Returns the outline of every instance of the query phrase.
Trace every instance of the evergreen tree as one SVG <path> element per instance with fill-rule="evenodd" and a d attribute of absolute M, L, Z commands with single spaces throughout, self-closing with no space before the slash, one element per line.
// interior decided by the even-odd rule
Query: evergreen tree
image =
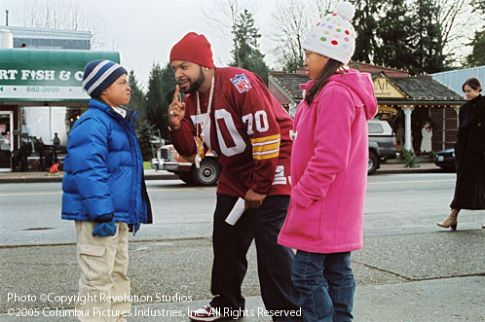
<path fill-rule="evenodd" d="M 171 102 L 175 85 L 175 76 L 169 63 L 162 69 L 159 64 L 154 64 L 150 72 L 147 92 L 145 102 L 146 122 L 141 124 L 140 130 L 146 132 L 151 131 L 151 135 L 160 135 L 163 139 L 168 140 L 169 138 L 168 121 L 168 107 Z M 152 124 L 155 127 L 151 127 Z"/>
<path fill-rule="evenodd" d="M 384 15 L 378 22 L 378 26 L 376 34 L 381 44 L 377 49 L 374 49 L 375 54 L 374 63 L 380 65 L 403 69 L 408 69 L 413 66 L 414 58 L 412 53 L 413 49 L 410 45 L 413 31 L 411 27 L 413 23 L 412 18 L 408 15 L 409 9 L 406 0 L 392 0 L 383 5 Z"/>
<path fill-rule="evenodd" d="M 156 130 L 154 125 L 150 123 L 147 119 L 142 119 L 139 123 L 137 127 L 137 134 L 144 161 L 150 161 L 154 156 L 154 151 L 152 151 L 152 147 L 150 141 L 153 136 L 157 136 L 158 134 Z"/>
<path fill-rule="evenodd" d="M 166 108 L 164 112 L 162 88 L 162 71 L 159 64 L 154 64 L 150 72 L 148 86 L 148 90 L 146 96 L 146 118 L 148 122 L 152 124 L 161 131 L 162 137 L 166 138 L 163 133 L 166 133 L 167 126 L 167 113 Z"/>
<path fill-rule="evenodd" d="M 162 99 L 161 104 L 161 113 L 166 125 L 165 127 L 161 129 L 161 134 L 163 138 L 167 139 L 169 138 L 168 123 L 168 108 L 172 100 L 176 84 L 174 73 L 170 64 L 168 63 L 161 71 L 161 95 Z"/>
<path fill-rule="evenodd" d="M 352 2 L 355 6 L 356 10 L 353 22 L 354 27 L 357 34 L 355 52 L 352 59 L 356 61 L 369 63 L 374 61 L 374 58 L 378 49 L 378 44 L 376 34 L 378 26 L 378 17 L 381 11 L 383 0 L 353 0 Z"/>
<path fill-rule="evenodd" d="M 415 62 L 409 69 L 416 73 L 433 73 L 445 70 L 447 64 L 449 63 L 443 53 L 444 48 L 444 44 L 441 31 L 441 26 L 438 22 L 436 16 L 437 9 L 435 3 L 431 0 L 417 0 L 412 7 L 413 11 L 412 21 L 415 21 L 412 25 L 414 30 L 412 44 L 414 47 L 413 53 L 415 58 Z"/>
<path fill-rule="evenodd" d="M 474 8 L 478 11 L 482 18 L 482 26 L 480 31 L 476 31 L 474 37 L 469 45 L 473 46 L 472 47 L 472 52 L 466 59 L 466 64 L 471 67 L 476 66 L 480 66 L 485 65 L 485 32 L 483 29 L 483 21 L 485 17 L 485 0 L 479 0 L 474 2 Z"/>
<path fill-rule="evenodd" d="M 233 56 L 233 61 L 230 66 L 233 66 L 243 68 L 251 71 L 257 74 L 268 84 L 268 68 L 264 61 L 264 56 L 259 49 L 259 41 L 261 35 L 255 25 L 252 14 L 246 9 L 240 15 L 233 26 L 232 35 L 233 33 L 234 48 L 232 52 Z"/>
<path fill-rule="evenodd" d="M 474 4 L 475 9 L 476 9 L 482 12 L 482 14 L 485 14 L 485 0 L 478 0 L 473 2 Z"/>
<path fill-rule="evenodd" d="M 129 73 L 129 83 L 131 91 L 131 96 L 130 107 L 133 108 L 137 109 L 138 111 L 142 113 L 144 112 L 145 102 L 145 95 L 143 91 L 139 86 L 138 82 L 136 78 L 133 70 L 132 69 Z"/>
<path fill-rule="evenodd" d="M 475 36 L 470 44 L 473 47 L 472 52 L 466 59 L 466 63 L 469 67 L 480 66 L 485 65 L 485 31 L 481 30 L 483 31 L 479 31 L 475 32 Z"/>
<path fill-rule="evenodd" d="M 146 161 L 150 160 L 153 154 L 152 153 L 150 141 L 151 137 L 157 133 L 154 130 L 154 126 L 147 120 L 146 101 L 145 95 L 143 91 L 139 86 L 138 82 L 134 74 L 133 70 L 129 72 L 129 83 L 131 91 L 131 100 L 129 106 L 137 110 L 138 114 L 136 121 L 136 130 L 142 152 L 143 158 Z"/>

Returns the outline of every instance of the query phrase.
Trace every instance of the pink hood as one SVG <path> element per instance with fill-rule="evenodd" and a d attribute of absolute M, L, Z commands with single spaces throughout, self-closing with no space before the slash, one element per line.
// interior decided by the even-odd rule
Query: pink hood
<path fill-rule="evenodd" d="M 374 93 L 373 83 L 369 74 L 352 70 L 344 73 L 332 76 L 323 89 L 316 95 L 310 107 L 303 100 L 299 105 L 294 121 L 295 139 L 292 146 L 291 167 L 292 190 L 288 214 L 277 241 L 282 245 L 310 252 L 325 253 L 347 252 L 361 248 L 363 244 L 363 220 L 364 200 L 367 181 L 368 143 L 367 120 L 372 119 L 377 111 L 377 103 Z M 306 91 L 314 82 L 308 82 L 301 87 Z"/>
<path fill-rule="evenodd" d="M 342 74 L 338 74 L 330 77 L 329 82 L 335 81 L 347 87 L 352 90 L 352 95 L 354 95 L 360 99 L 364 106 L 367 120 L 373 119 L 377 113 L 378 107 L 377 101 L 375 96 L 373 82 L 370 73 L 362 73 L 354 69 L 349 69 L 348 71 Z M 303 91 L 308 91 L 315 81 L 311 80 L 299 86 Z"/>

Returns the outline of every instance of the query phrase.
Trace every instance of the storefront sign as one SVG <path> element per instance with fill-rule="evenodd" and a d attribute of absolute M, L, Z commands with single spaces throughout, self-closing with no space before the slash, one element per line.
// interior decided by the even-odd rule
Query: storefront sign
<path fill-rule="evenodd" d="M 377 98 L 405 98 L 405 97 L 395 86 L 395 85 L 390 82 L 388 78 L 382 77 L 376 77 L 378 78 L 374 79 L 374 84 L 375 94 Z"/>
<path fill-rule="evenodd" d="M 0 69 L 0 81 L 15 81 L 19 82 L 32 81 L 52 81 L 67 82 L 73 79 L 77 81 L 82 81 L 83 71 L 77 71 L 73 72 L 68 70 L 40 70 L 24 69 L 20 70 L 16 69 Z"/>
<path fill-rule="evenodd" d="M 82 87 L 83 69 L 87 62 L 97 59 L 108 59 L 119 62 L 119 54 L 115 52 L 106 52 L 63 50 L 44 50 L 10 49 L 0 49 L 0 100 L 31 101 L 87 100 L 89 98 Z"/>
<path fill-rule="evenodd" d="M 71 99 L 76 100 L 82 100 L 89 99 L 89 97 L 85 92 L 82 87 L 78 86 L 28 86 L 17 85 L 13 86 L 0 86 L 0 99 L 31 100 L 67 100 Z"/>

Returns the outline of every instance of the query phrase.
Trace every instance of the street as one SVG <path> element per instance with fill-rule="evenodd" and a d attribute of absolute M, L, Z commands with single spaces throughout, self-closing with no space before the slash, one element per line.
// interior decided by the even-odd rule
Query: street
<path fill-rule="evenodd" d="M 355 302 L 355 321 L 485 321 L 485 230 L 480 228 L 485 221 L 485 211 L 464 211 L 460 214 L 457 232 L 449 232 L 438 228 L 435 223 L 447 216 L 454 189 L 455 173 L 435 173 L 431 174 L 403 174 L 370 176 L 365 211 L 365 245 L 363 250 L 353 253 L 353 266 L 358 286 Z M 132 292 L 138 296 L 135 307 L 150 310 L 171 309 L 186 313 L 188 308 L 206 304 L 210 296 L 211 247 L 212 213 L 215 203 L 215 187 L 202 188 L 186 186 L 178 180 L 146 182 L 154 213 L 154 225 L 143 226 L 138 234 L 130 237 L 130 276 L 132 280 Z M 60 302 L 54 295 L 71 296 L 76 293 L 78 275 L 75 251 L 74 223 L 60 220 L 61 183 L 36 183 L 32 184 L 0 184 L 0 282 L 1 288 L 0 317 L 8 321 L 31 321 L 24 317 L 13 317 L 6 314 L 26 308 L 66 308 L 74 307 L 69 301 Z M 254 246 L 248 255 L 250 264 L 242 289 L 250 307 L 261 306 Z M 185 321 L 184 317 L 143 317 L 136 315 L 129 321 Z M 64 321 L 73 319 L 48 317 L 41 311 L 34 321 Z M 269 321 L 263 317 L 246 317 L 244 321 Z M 52 294 L 52 298 L 40 300 L 44 294 Z M 28 300 L 27 295 L 37 296 Z"/>

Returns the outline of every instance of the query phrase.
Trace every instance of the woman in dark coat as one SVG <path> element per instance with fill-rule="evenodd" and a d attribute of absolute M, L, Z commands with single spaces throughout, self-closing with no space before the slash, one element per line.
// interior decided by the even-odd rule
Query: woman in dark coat
<path fill-rule="evenodd" d="M 485 98 L 481 94 L 482 88 L 478 79 L 474 78 L 470 78 L 462 85 L 462 89 L 468 101 L 468 102 L 461 107 L 459 115 L 459 125 L 457 141 L 455 145 L 455 157 L 457 177 L 454 198 L 450 206 L 452 211 L 447 218 L 437 225 L 443 228 L 450 228 L 456 231 L 457 223 L 457 218 L 461 209 L 469 209 L 474 210 L 481 209 L 485 209 Z M 481 228 L 485 228 L 484 224 Z"/>

